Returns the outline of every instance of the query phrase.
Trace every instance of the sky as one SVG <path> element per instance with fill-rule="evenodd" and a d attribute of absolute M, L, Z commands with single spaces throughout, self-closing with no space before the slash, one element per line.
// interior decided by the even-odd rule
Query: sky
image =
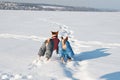
<path fill-rule="evenodd" d="M 8 1 L 23 2 L 34 3 L 38 3 L 53 4 L 63 5 L 70 6 L 82 6 L 87 7 L 98 8 L 109 9 L 113 9 L 120 10 L 120 0 L 0 0 L 1 1 Z"/>

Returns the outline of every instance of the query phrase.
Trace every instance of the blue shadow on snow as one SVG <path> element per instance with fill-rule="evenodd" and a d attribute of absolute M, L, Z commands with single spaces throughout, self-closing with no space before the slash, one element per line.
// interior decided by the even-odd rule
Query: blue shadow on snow
<path fill-rule="evenodd" d="M 78 61 L 85 60 L 94 59 L 107 56 L 111 54 L 106 52 L 108 49 L 109 48 L 98 48 L 100 49 L 96 49 L 92 51 L 83 52 L 79 54 L 76 54 L 74 58 L 76 60 L 74 61 Z"/>
<path fill-rule="evenodd" d="M 102 76 L 101 78 L 100 76 L 100 79 L 111 80 L 120 80 L 120 72 L 113 72 L 115 73 L 110 73 Z"/>
<path fill-rule="evenodd" d="M 83 52 L 74 56 L 74 60 L 75 60 L 73 65 L 76 66 L 78 66 L 79 65 L 77 61 L 86 60 L 98 58 L 103 57 L 110 55 L 111 54 L 105 52 L 109 49 L 107 48 L 99 48 L 101 49 L 97 49 L 92 51 Z M 72 75 L 74 74 L 71 69 L 66 67 L 67 66 L 63 64 L 61 63 L 60 62 L 61 67 L 62 67 L 64 72 L 66 76 L 67 77 L 71 79 L 72 80 L 81 80 L 76 78 Z M 109 79 L 108 78 L 108 80 L 109 80 Z"/>
<path fill-rule="evenodd" d="M 66 76 L 67 77 L 71 79 L 72 80 L 80 80 L 74 77 L 73 76 L 74 73 L 72 73 L 71 69 L 66 67 L 67 66 L 62 63 L 60 63 L 61 67 L 62 67 L 64 72 Z"/>

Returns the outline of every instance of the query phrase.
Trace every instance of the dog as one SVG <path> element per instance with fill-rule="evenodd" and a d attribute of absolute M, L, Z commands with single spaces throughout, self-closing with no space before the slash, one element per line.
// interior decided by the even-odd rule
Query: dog
<path fill-rule="evenodd" d="M 68 40 L 68 37 L 65 38 L 61 37 L 61 41 L 59 42 L 58 49 L 59 47 L 58 52 L 60 55 L 60 57 L 63 63 L 65 63 L 72 60 L 72 59 L 74 55 L 74 53 L 70 44 Z"/>
<path fill-rule="evenodd" d="M 40 59 L 41 56 L 45 56 L 48 61 L 51 57 L 54 50 L 56 50 L 57 54 L 58 52 L 58 45 L 59 41 L 58 36 L 58 31 L 56 32 L 51 31 L 52 35 L 52 36 L 53 37 L 49 38 L 43 42 L 39 50 L 38 55 Z"/>

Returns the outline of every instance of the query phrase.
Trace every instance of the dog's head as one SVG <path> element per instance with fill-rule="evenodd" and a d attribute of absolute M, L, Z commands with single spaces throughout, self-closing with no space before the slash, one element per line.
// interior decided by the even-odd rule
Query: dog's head
<path fill-rule="evenodd" d="M 63 38 L 65 37 L 61 37 L 62 40 L 64 44 L 65 44 L 68 39 L 68 35 L 67 37 Z"/>
<path fill-rule="evenodd" d="M 55 32 L 51 31 L 52 35 L 52 37 L 58 37 L 58 32 L 60 31 Z"/>

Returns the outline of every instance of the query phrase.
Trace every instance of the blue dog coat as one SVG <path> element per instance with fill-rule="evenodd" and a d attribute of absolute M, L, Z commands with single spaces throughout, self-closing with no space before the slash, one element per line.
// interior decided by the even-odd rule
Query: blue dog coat
<path fill-rule="evenodd" d="M 74 54 L 74 53 L 69 42 L 70 41 L 66 41 L 65 45 L 66 43 L 66 50 L 62 49 L 62 42 L 60 41 L 58 45 L 58 52 L 60 55 L 60 57 L 63 57 L 65 62 L 66 62 L 68 58 L 73 58 Z"/>

